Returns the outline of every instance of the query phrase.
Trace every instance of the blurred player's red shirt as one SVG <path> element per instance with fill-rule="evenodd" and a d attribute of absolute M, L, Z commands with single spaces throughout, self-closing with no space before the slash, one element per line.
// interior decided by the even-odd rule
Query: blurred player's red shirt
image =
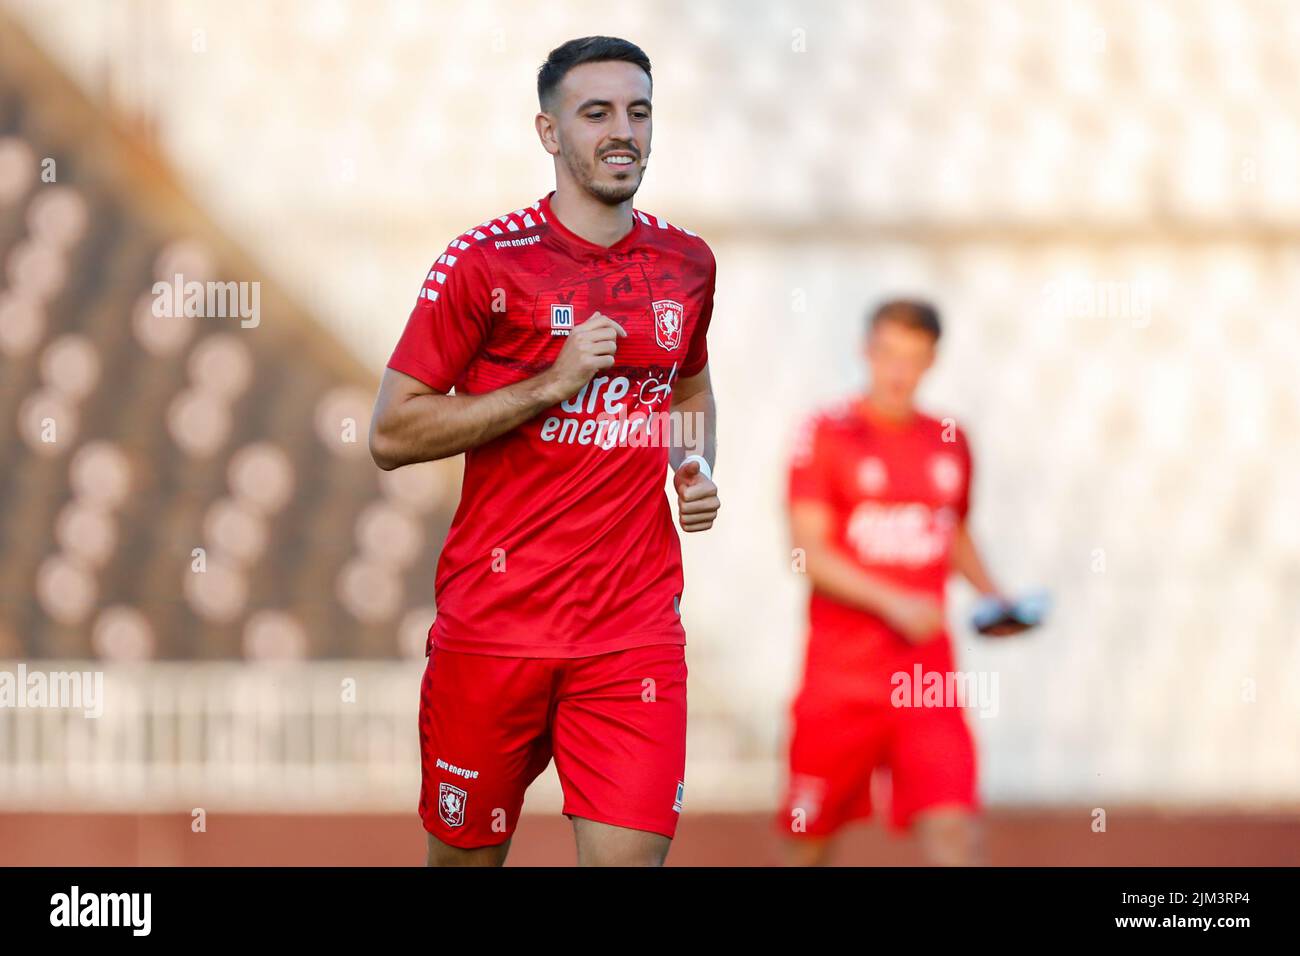
<path fill-rule="evenodd" d="M 548 196 L 527 208 L 490 220 L 456 238 L 434 264 L 388 365 L 443 393 L 482 394 L 536 375 L 554 363 L 570 330 L 598 310 L 624 327 L 613 367 L 598 375 L 574 398 L 554 406 L 519 427 L 467 452 L 461 501 L 440 555 L 435 583 L 437 613 L 429 645 L 456 651 L 525 657 L 579 657 L 659 643 L 685 643 L 679 613 L 683 582 L 679 544 L 666 491 L 671 385 L 701 371 L 707 362 L 706 333 L 712 311 L 716 263 L 703 239 L 651 215 L 635 211 L 632 231 L 610 248 L 592 244 L 566 229 L 551 212 Z"/>
<path fill-rule="evenodd" d="M 890 422 L 872 414 L 864 399 L 846 400 L 814 416 L 801 429 L 792 458 L 788 488 L 790 503 L 812 499 L 828 506 L 832 512 L 831 545 L 871 574 L 903 587 L 927 592 L 943 603 L 955 533 L 968 511 L 972 463 L 966 438 L 957 426 L 918 413 L 905 423 Z M 813 589 L 809 602 L 809 633 L 802 695 L 822 701 L 829 698 L 879 703 L 889 700 L 891 676 L 900 671 L 911 673 L 918 662 L 926 672 L 953 670 L 950 641 L 946 632 L 923 645 L 912 645 L 875 614 L 848 605 Z"/>

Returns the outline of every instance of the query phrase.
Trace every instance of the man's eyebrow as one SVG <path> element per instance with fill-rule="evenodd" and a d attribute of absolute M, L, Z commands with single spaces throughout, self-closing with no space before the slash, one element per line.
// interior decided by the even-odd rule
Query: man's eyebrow
<path fill-rule="evenodd" d="M 590 108 L 598 106 L 608 108 L 612 108 L 614 104 L 611 101 L 593 98 L 583 102 L 577 107 L 576 112 L 580 113 L 585 111 Z M 642 106 L 649 108 L 651 105 L 651 101 L 645 98 L 640 98 L 629 103 L 629 107 Z"/>

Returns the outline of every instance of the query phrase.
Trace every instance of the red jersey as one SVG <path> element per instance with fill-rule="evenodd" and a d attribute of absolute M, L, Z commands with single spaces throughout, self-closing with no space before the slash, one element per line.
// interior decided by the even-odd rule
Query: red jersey
<path fill-rule="evenodd" d="M 818 500 L 832 512 L 831 545 L 866 571 L 901 587 L 928 592 L 943 603 L 955 533 L 968 512 L 972 462 L 966 438 L 957 425 L 916 413 L 907 423 L 891 423 L 871 414 L 864 400 L 856 398 L 815 416 L 805 425 L 796 444 L 789 477 L 789 500 Z M 950 640 L 946 633 L 922 645 L 911 645 L 877 615 L 843 603 L 814 589 L 809 600 L 810 622 L 804 692 L 877 702 L 889 699 L 891 675 L 920 663 L 925 671 L 952 671 Z"/>
<path fill-rule="evenodd" d="M 628 336 L 618 340 L 614 366 L 595 376 L 578 394 L 491 441 L 466 452 L 462 498 L 440 555 L 435 582 L 437 613 L 428 644 L 453 651 L 525 657 L 580 657 L 653 644 L 685 642 L 679 609 L 683 586 L 680 546 L 664 487 L 669 457 L 671 387 L 677 379 L 698 374 L 707 362 L 706 333 L 712 313 L 716 263 L 704 240 L 657 217 L 635 210 L 631 232 L 606 249 L 566 229 L 551 212 L 549 195 L 533 205 L 476 226 L 455 239 L 433 265 L 388 365 L 444 393 L 481 394 L 533 377 L 553 365 L 571 329 L 599 311 L 623 326 Z"/>

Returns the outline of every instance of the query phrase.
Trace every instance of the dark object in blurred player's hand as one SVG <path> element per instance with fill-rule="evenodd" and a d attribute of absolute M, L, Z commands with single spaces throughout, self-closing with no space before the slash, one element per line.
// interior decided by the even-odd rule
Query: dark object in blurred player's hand
<path fill-rule="evenodd" d="M 1012 600 L 995 594 L 980 597 L 971 616 L 972 627 L 984 637 L 1006 637 L 1022 634 L 1042 623 L 1050 607 L 1050 595 L 1044 591 L 1033 591 Z"/>

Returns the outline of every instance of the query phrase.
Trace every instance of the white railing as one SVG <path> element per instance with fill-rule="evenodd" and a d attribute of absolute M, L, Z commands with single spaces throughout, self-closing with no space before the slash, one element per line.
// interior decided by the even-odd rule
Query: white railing
<path fill-rule="evenodd" d="M 125 666 L 89 661 L 0 662 L 0 676 L 86 672 L 102 674 L 103 696 L 100 716 L 87 716 L 85 707 L 0 705 L 0 810 L 117 811 L 174 811 L 201 808 L 290 812 L 329 811 L 414 812 L 420 784 L 417 714 L 422 661 L 327 661 L 274 665 L 233 662 L 175 662 Z M 768 805 L 775 795 L 777 766 L 774 752 L 749 761 L 717 753 L 716 738 L 727 735 L 726 725 L 702 712 L 692 715 L 698 761 L 692 761 L 692 806 L 703 809 L 751 809 Z M 561 798 L 554 772 L 547 771 L 528 792 L 529 810 L 557 810 Z"/>
<path fill-rule="evenodd" d="M 417 719 L 422 660 L 319 661 L 278 665 L 239 662 L 168 662 L 126 666 L 87 661 L 0 661 L 0 740 L 0 810 L 187 812 L 197 808 L 291 813 L 344 811 L 414 813 L 420 785 Z M 1190 684 L 1112 686 L 1118 665 L 1080 685 L 1094 690 L 1069 697 L 1052 681 L 1044 687 L 1045 656 L 1073 645 L 1066 627 L 1053 646 L 994 659 L 995 650 L 968 650 L 969 669 L 998 671 L 1002 695 L 997 719 L 969 718 L 979 744 L 982 794 L 990 804 L 1071 805 L 1097 801 L 1294 808 L 1300 795 L 1295 685 L 1261 676 L 1258 702 L 1241 705 L 1219 695 L 1212 710 Z M 761 811 L 774 806 L 782 782 L 785 711 L 780 696 L 716 680 L 735 669 L 730 658 L 713 662 L 701 648 L 693 665 L 687 757 L 687 802 L 692 811 Z M 102 673 L 103 691 L 92 718 L 83 706 L 16 706 L 11 694 L 20 668 L 29 676 L 91 671 Z M 528 792 L 529 811 L 557 811 L 563 800 L 554 770 L 545 771 Z M 1094 706 L 1101 692 L 1108 706 Z"/>
<path fill-rule="evenodd" d="M 411 809 L 420 785 L 416 711 L 422 662 L 313 662 L 308 664 L 176 663 L 104 667 L 101 662 L 26 662 L 26 673 L 103 670 L 102 715 L 89 718 L 82 707 L 0 707 L 0 807 L 173 809 L 215 806 L 267 809 Z M 17 664 L 0 664 L 0 672 L 17 672 Z"/>

